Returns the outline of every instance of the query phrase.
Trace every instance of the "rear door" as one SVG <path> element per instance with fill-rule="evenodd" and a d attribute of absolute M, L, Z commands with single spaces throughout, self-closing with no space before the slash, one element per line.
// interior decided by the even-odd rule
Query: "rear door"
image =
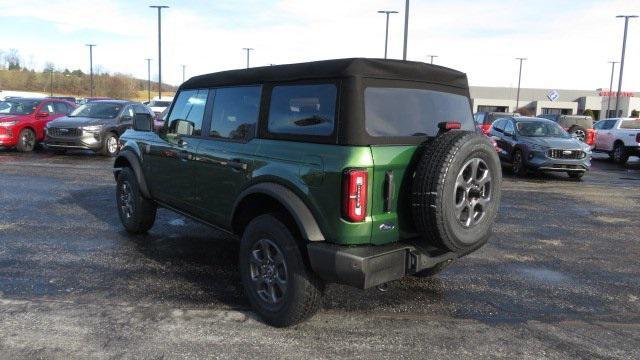
<path fill-rule="evenodd" d="M 194 178 L 195 174 L 194 162 L 198 146 L 202 138 L 202 128 L 209 90 L 205 89 L 181 90 L 169 116 L 167 123 L 160 132 L 158 140 L 147 145 L 144 164 L 148 177 L 146 178 L 154 198 L 188 213 L 194 213 L 196 190 Z"/>
<path fill-rule="evenodd" d="M 249 179 L 253 168 L 258 144 L 255 138 L 257 122 L 260 110 L 261 92 L 261 86 L 243 86 L 237 87 L 219 88 L 211 91 L 209 98 L 214 103 L 211 111 L 205 122 L 209 124 L 198 149 L 195 161 L 195 186 L 197 190 L 196 202 L 204 220 L 225 228 L 230 222 L 231 210 L 238 196 Z"/>

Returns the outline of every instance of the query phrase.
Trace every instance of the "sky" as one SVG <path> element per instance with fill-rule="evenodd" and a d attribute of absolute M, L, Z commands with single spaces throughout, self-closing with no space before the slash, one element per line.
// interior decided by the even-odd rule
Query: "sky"
<path fill-rule="evenodd" d="M 251 67 L 350 57 L 384 57 L 385 17 L 377 10 L 397 10 L 399 14 L 391 15 L 389 30 L 389 58 L 402 58 L 405 0 L 186 0 L 176 1 L 110 0 L 0 0 L 0 50 L 18 49 L 26 66 L 42 69 L 46 62 L 53 62 L 57 68 L 81 69 L 88 72 L 90 55 L 86 43 L 98 44 L 94 49 L 94 65 L 105 71 L 126 73 L 144 79 L 148 76 L 145 58 L 152 58 L 152 78 L 157 80 L 157 11 L 148 5 L 168 5 L 162 14 L 162 63 L 164 81 L 178 86 L 182 81 L 182 64 L 186 65 L 187 78 L 195 75 L 245 67 L 246 58 L 242 48 L 251 46 Z M 611 72 L 609 61 L 620 61 L 624 20 L 614 18 L 619 14 L 640 14 L 640 0 L 542 0 L 532 1 L 486 0 L 411 0 L 409 27 L 408 60 L 428 61 L 427 55 L 438 55 L 434 63 L 466 72 L 472 86 L 518 86 L 518 57 L 526 57 L 523 67 L 522 87 L 554 89 L 585 89 L 608 88 Z M 640 19 L 630 21 L 625 62 L 623 89 L 640 91 Z"/>

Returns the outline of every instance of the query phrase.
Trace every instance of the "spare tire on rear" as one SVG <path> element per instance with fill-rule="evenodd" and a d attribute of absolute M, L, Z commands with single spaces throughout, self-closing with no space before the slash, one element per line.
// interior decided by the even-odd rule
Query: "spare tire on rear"
<path fill-rule="evenodd" d="M 411 205 L 414 224 L 425 240 L 432 244 L 454 252 L 467 253 L 482 246 L 488 239 L 499 208 L 502 176 L 500 162 L 494 147 L 486 136 L 471 132 L 455 130 L 445 133 L 423 144 L 424 150 L 418 162 L 412 184 Z"/>

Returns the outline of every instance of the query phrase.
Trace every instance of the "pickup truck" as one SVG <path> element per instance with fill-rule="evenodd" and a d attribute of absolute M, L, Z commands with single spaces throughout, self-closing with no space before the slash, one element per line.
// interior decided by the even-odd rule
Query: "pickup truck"
<path fill-rule="evenodd" d="M 640 156 L 640 118 L 613 118 L 599 121 L 593 126 L 596 133 L 595 147 L 592 151 L 599 152 L 603 152 L 609 154 L 610 158 L 617 163 L 623 164 L 627 162 L 628 158 L 633 155 Z"/>

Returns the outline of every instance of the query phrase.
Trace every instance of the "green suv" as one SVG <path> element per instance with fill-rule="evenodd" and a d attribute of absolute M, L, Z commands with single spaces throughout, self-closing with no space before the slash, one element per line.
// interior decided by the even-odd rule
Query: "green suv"
<path fill-rule="evenodd" d="M 157 207 L 164 207 L 237 236 L 240 240 L 239 268 L 247 299 L 266 322 L 275 326 L 289 326 L 312 316 L 320 306 L 325 282 L 335 282 L 364 289 L 382 285 L 408 275 L 427 276 L 435 274 L 454 260 L 481 247 L 487 241 L 499 207 L 501 182 L 500 164 L 495 149 L 485 136 L 475 133 L 466 75 L 452 69 L 415 62 L 356 58 L 228 71 L 194 77 L 180 86 L 162 129 L 154 133 L 152 120 L 145 114 L 135 115 L 133 128 L 121 136 L 121 151 L 115 162 L 118 212 L 127 232 L 144 233 L 153 226 Z"/>

